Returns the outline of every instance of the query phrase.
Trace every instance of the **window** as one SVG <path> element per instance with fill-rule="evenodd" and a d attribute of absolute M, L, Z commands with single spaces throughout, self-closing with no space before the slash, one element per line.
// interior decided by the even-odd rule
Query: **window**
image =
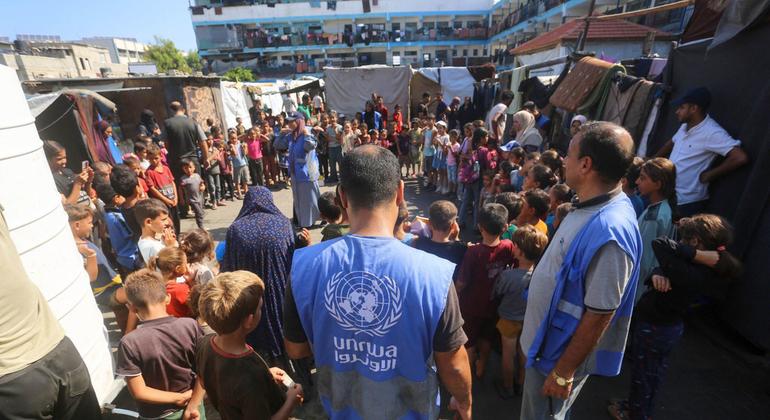
<path fill-rule="evenodd" d="M 462 52 L 462 56 L 467 57 L 468 55 L 468 51 L 467 49 L 463 49 Z"/>
<path fill-rule="evenodd" d="M 423 26 L 424 28 L 429 30 L 431 29 L 435 29 L 435 22 L 425 22 Z"/>
<path fill-rule="evenodd" d="M 396 22 L 392 23 L 392 30 L 395 31 L 400 31 L 401 29 L 401 23 L 399 22 Z"/>
<path fill-rule="evenodd" d="M 477 56 L 478 54 L 478 49 L 473 49 L 473 56 Z"/>
<path fill-rule="evenodd" d="M 452 52 L 452 56 L 456 56 L 458 55 L 458 51 L 457 49 L 453 49 Z"/>
<path fill-rule="evenodd" d="M 404 56 L 411 56 L 416 57 L 417 55 L 417 51 L 405 51 L 404 54 Z"/>
<path fill-rule="evenodd" d="M 79 58 L 80 63 L 82 70 L 85 70 L 86 68 L 85 63 L 83 58 Z"/>
<path fill-rule="evenodd" d="M 461 21 L 454 21 L 453 26 L 454 29 L 461 29 L 463 24 L 463 22 Z"/>
<path fill-rule="evenodd" d="M 445 21 L 441 21 L 443 22 L 437 22 L 437 28 L 449 28 L 449 22 Z"/>
<path fill-rule="evenodd" d="M 483 50 L 483 56 L 487 56 L 488 54 L 487 55 L 487 50 L 485 47 Z"/>

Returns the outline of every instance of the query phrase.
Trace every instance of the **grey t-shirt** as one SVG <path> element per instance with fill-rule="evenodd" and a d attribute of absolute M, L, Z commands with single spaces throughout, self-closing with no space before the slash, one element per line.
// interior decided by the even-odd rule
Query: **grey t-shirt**
<path fill-rule="evenodd" d="M 339 147 L 341 146 L 337 139 L 337 134 L 342 133 L 342 126 L 338 124 L 330 124 L 326 126 L 326 131 L 328 138 L 328 147 Z"/>
<path fill-rule="evenodd" d="M 527 306 L 521 338 L 522 349 L 527 352 L 532 345 L 537 331 L 547 315 L 555 288 L 557 275 L 572 241 L 592 216 L 599 210 L 614 200 L 624 199 L 617 189 L 610 200 L 596 205 L 576 209 L 569 213 L 562 222 L 543 256 L 533 272 L 528 294 Z M 587 310 L 601 313 L 614 311 L 620 304 L 622 296 L 633 269 L 633 260 L 614 242 L 609 242 L 601 247 L 594 256 L 586 274 L 584 304 Z M 630 317 L 610 324 L 602 339 L 617 337 L 619 333 L 628 329 Z M 591 354 L 586 360 L 593 359 Z"/>
<path fill-rule="evenodd" d="M 184 190 L 186 196 L 189 202 L 199 203 L 203 203 L 202 195 L 200 191 L 200 186 L 203 182 L 202 178 L 196 173 L 194 173 L 189 176 L 186 175 L 181 178 L 180 183 Z"/>
<path fill-rule="evenodd" d="M 501 318 L 514 321 L 520 321 L 524 319 L 527 303 L 523 295 L 531 280 L 532 270 L 528 269 L 515 268 L 502 271 L 495 284 L 494 293 L 497 296 L 503 296 L 498 307 L 498 313 Z"/>

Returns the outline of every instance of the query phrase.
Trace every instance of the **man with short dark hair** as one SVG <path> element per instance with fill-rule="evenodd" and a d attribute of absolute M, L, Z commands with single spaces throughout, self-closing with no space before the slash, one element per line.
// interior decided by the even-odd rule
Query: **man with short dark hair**
<path fill-rule="evenodd" d="M 741 141 L 732 138 L 707 112 L 711 102 L 711 94 L 707 88 L 699 87 L 688 92 L 683 96 L 670 104 L 676 108 L 676 117 L 682 124 L 674 136 L 660 150 L 656 156 L 669 157 L 676 167 L 676 189 L 679 215 L 685 217 L 705 211 L 708 200 L 708 183 L 733 171 L 748 162 L 748 157 L 741 147 Z M 718 155 L 726 159 L 712 169 L 711 164 Z"/>
<path fill-rule="evenodd" d="M 526 420 L 551 418 L 564 419 L 589 375 L 615 376 L 619 373 L 629 327 L 638 277 L 642 243 L 633 206 L 621 189 L 620 181 L 633 159 L 634 144 L 630 134 L 623 128 L 612 123 L 596 122 L 585 125 L 571 141 L 565 163 L 566 182 L 577 194 L 579 201 L 574 210 L 565 217 L 532 275 L 521 339 L 522 350 L 528 356 L 521 417 Z"/>
<path fill-rule="evenodd" d="M 436 418 L 438 414 L 437 396 L 439 378 L 453 397 L 451 406 L 456 408 L 463 419 L 471 418 L 470 372 L 457 297 L 452 281 L 454 264 L 401 243 L 392 236 L 400 205 L 404 200 L 404 185 L 400 178 L 398 160 L 390 151 L 373 145 L 364 145 L 345 155 L 341 162 L 340 203 L 349 216 L 350 234 L 338 239 L 295 251 L 290 282 L 286 289 L 284 324 L 286 351 L 293 360 L 314 355 L 317 368 L 319 395 L 330 418 Z"/>
<path fill-rule="evenodd" d="M 489 112 L 484 123 L 489 131 L 489 142 L 491 148 L 502 143 L 505 124 L 505 121 L 507 110 L 514 98 L 513 92 L 507 90 L 502 92 L 501 97 L 501 102 L 495 105 Z"/>
<path fill-rule="evenodd" d="M 205 134 L 200 126 L 185 114 L 185 109 L 179 101 L 173 101 L 168 105 L 174 115 L 164 121 L 166 142 L 168 152 L 167 161 L 176 182 L 178 191 L 182 191 L 182 187 L 179 182 L 184 174 L 181 167 L 181 161 L 186 158 L 191 160 L 195 163 L 197 173 L 201 173 L 201 166 L 198 160 L 197 147 L 201 150 L 200 161 L 204 166 L 208 166 L 208 148 Z M 178 203 L 179 210 L 183 214 L 187 213 L 187 204 Z"/>

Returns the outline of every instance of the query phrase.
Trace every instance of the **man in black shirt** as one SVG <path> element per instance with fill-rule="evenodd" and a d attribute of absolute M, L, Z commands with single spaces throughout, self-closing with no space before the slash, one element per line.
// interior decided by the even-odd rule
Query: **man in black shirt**
<path fill-rule="evenodd" d="M 194 162 L 196 166 L 196 172 L 201 174 L 201 168 L 198 159 L 197 148 L 199 147 L 201 151 L 200 163 L 201 161 L 205 167 L 208 166 L 208 147 L 206 141 L 206 137 L 202 130 L 192 119 L 185 115 L 185 110 L 179 101 L 173 101 L 168 105 L 174 116 L 164 120 L 166 144 L 168 151 L 168 165 L 172 172 L 177 183 L 181 180 L 183 173 L 181 167 L 181 160 L 187 158 Z M 182 214 L 187 213 L 187 204 L 180 205 L 179 208 Z M 177 184 L 177 190 L 182 191 L 181 185 Z"/>

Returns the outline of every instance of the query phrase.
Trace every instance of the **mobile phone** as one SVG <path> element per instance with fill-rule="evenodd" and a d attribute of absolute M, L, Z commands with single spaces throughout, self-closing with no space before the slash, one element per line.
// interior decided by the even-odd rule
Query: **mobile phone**
<path fill-rule="evenodd" d="M 289 375 L 285 374 L 284 374 L 282 383 L 289 389 L 293 388 L 295 383 Z"/>
<path fill-rule="evenodd" d="M 84 171 L 89 167 L 89 161 L 85 160 L 81 162 L 81 170 Z"/>

